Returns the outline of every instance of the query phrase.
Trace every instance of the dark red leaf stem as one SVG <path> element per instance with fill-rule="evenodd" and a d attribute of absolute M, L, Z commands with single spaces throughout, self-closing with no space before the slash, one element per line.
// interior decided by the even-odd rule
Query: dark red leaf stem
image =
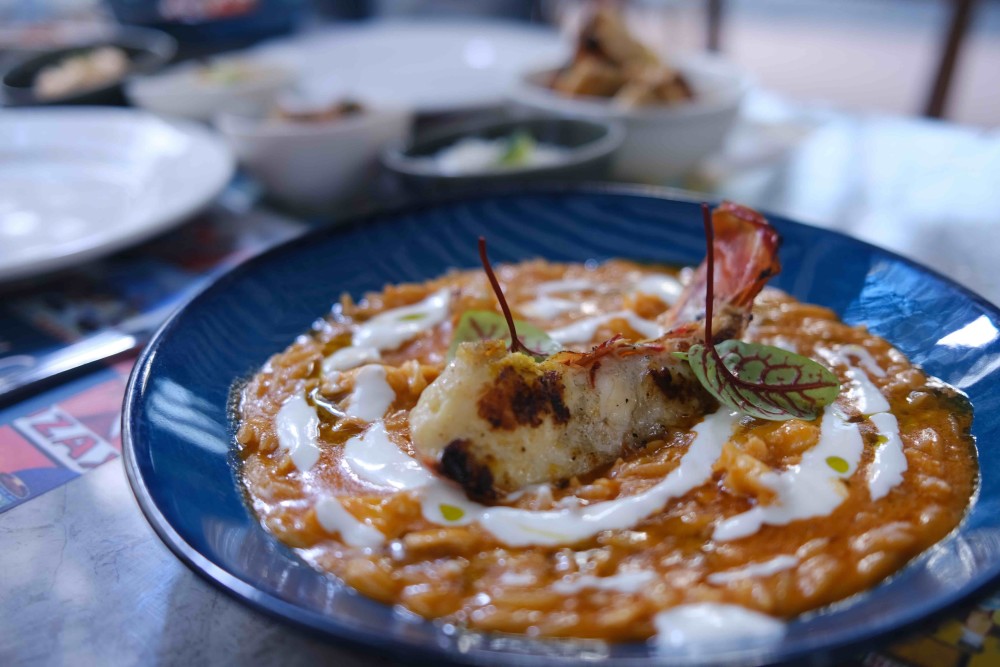
<path fill-rule="evenodd" d="M 740 387 L 758 391 L 787 391 L 790 387 L 786 385 L 773 385 L 766 383 L 755 383 L 744 380 L 733 374 L 723 361 L 716 348 L 712 334 L 712 325 L 714 305 L 714 228 L 708 204 L 703 202 L 701 207 L 707 247 L 706 265 L 707 273 L 705 321 L 705 344 L 708 349 L 708 353 L 712 356 L 726 380 Z M 827 383 L 818 382 L 796 385 L 792 387 L 797 391 L 802 391 L 826 387 Z"/>
<path fill-rule="evenodd" d="M 531 352 L 519 339 L 517 335 L 513 317 L 502 291 L 498 280 L 488 260 L 486 242 L 485 238 L 481 236 L 478 240 L 479 255 L 485 272 L 488 278 L 498 300 L 503 314 L 509 327 L 511 338 L 510 352 L 516 352 L 520 351 L 526 354 L 531 354 Z"/>
<path fill-rule="evenodd" d="M 705 334 L 706 345 L 710 348 L 717 361 L 722 364 L 714 345 L 712 334 L 712 325 L 714 302 L 714 229 L 708 204 L 703 202 L 701 206 L 707 249 L 706 264 L 707 272 L 706 295 Z"/>

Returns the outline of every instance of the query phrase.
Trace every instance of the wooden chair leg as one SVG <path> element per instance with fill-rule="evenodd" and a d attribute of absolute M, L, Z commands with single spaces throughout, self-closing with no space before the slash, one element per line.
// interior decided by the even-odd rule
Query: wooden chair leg
<path fill-rule="evenodd" d="M 971 22 L 973 10 L 976 0 L 952 0 L 952 15 L 927 104 L 924 111 L 924 115 L 934 118 L 941 118 L 945 113 L 955 68 Z"/>
<path fill-rule="evenodd" d="M 723 18 L 724 4 L 724 0 L 707 0 L 707 39 L 706 46 L 709 51 L 718 52 L 721 50 L 721 27 Z"/>

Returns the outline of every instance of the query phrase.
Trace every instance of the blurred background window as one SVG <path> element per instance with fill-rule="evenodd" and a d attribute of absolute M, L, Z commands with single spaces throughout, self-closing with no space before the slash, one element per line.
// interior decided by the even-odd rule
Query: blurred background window
<path fill-rule="evenodd" d="M 821 102 L 849 110 L 867 110 L 913 115 L 929 112 L 962 123 L 991 127 L 1000 121 L 1000 90 L 996 84 L 1000 65 L 1000 0 L 639 0 L 625 4 L 632 29 L 666 53 L 705 48 L 714 11 L 718 49 L 746 70 L 765 88 L 800 100 Z M 560 24 L 568 31 L 586 3 L 574 0 L 331 0 L 0 0 L 0 53 L 56 40 L 71 41 L 112 20 L 165 29 L 181 41 L 181 57 L 238 48 L 271 36 L 309 29 L 326 22 L 401 17 L 484 16 Z M 947 84 L 934 99 L 934 85 L 943 64 L 950 75 L 938 84 Z M 946 61 L 949 30 L 959 28 L 953 36 L 953 62 Z"/>
<path fill-rule="evenodd" d="M 925 113 L 957 8 L 966 5 L 967 29 L 962 33 L 944 116 L 956 122 L 985 126 L 1000 123 L 1000 2 L 993 0 L 720 0 L 716 2 L 648 0 L 628 3 L 630 27 L 647 41 L 672 53 L 706 47 L 710 4 L 721 8 L 718 34 L 719 50 L 752 75 L 761 86 L 797 99 L 820 102 L 855 111 L 877 111 L 910 115 Z M 556 3 L 564 13 L 571 13 L 577 2 Z"/>

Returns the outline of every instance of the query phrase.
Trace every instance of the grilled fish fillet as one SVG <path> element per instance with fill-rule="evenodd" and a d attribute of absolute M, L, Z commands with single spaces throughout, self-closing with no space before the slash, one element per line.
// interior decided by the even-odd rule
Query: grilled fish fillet
<path fill-rule="evenodd" d="M 443 373 L 425 389 L 410 415 L 410 431 L 415 454 L 427 465 L 461 484 L 471 498 L 488 501 L 531 484 L 563 480 L 612 462 L 628 451 L 643 446 L 673 428 L 689 428 L 717 405 L 700 384 L 687 363 L 671 354 L 705 341 L 704 316 L 706 269 L 703 263 L 675 307 L 660 322 L 669 330 L 656 340 L 634 343 L 612 338 L 587 353 L 563 351 L 540 362 L 520 352 L 509 352 L 502 340 L 463 343 Z M 753 300 L 770 277 L 781 270 L 777 260 L 778 234 L 755 211 L 726 203 L 712 214 L 717 305 L 713 319 L 713 342 L 742 335 L 750 316 Z"/>
<path fill-rule="evenodd" d="M 568 365 L 560 353 L 540 363 L 525 354 L 508 352 L 503 341 L 487 341 L 481 344 L 462 344 L 453 362 L 424 392 L 410 416 L 411 437 L 418 455 L 425 463 L 460 483 L 471 497 L 487 501 L 530 484 L 569 478 L 615 460 L 626 450 L 640 447 L 672 427 L 692 425 L 716 403 L 697 381 L 687 364 L 659 351 L 604 358 L 587 365 Z"/>

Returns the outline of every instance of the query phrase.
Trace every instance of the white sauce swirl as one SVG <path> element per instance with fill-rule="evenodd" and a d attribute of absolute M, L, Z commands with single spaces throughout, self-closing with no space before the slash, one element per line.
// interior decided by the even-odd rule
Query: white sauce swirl
<path fill-rule="evenodd" d="M 842 358 L 845 358 L 848 365 L 852 356 L 858 359 L 861 365 L 867 373 L 876 377 L 884 377 L 886 374 L 885 370 L 881 368 L 869 351 L 860 345 L 854 344 L 848 344 L 840 346 L 839 351 Z"/>
<path fill-rule="evenodd" d="M 890 490 L 901 483 L 908 464 L 903 448 L 898 421 L 890 411 L 891 405 L 869 376 L 884 378 L 887 372 L 880 367 L 870 352 L 860 345 L 851 344 L 842 346 L 825 356 L 832 361 L 838 361 L 848 367 L 847 373 L 850 383 L 846 393 L 861 413 L 867 416 L 878 432 L 879 439 L 873 460 L 867 472 L 867 480 L 870 496 L 873 501 L 885 497 Z M 853 365 L 852 358 L 857 359 L 861 369 Z"/>
<path fill-rule="evenodd" d="M 686 649 L 696 653 L 701 646 L 705 649 L 716 648 L 721 642 L 744 645 L 748 643 L 755 645 L 777 642 L 785 635 L 786 627 L 782 621 L 755 611 L 736 605 L 713 603 L 695 603 L 676 606 L 654 615 L 654 623 L 657 633 L 652 641 L 661 649 Z"/>
<path fill-rule="evenodd" d="M 387 381 L 385 367 L 378 365 L 366 365 L 356 373 L 354 389 L 349 399 L 346 411 L 348 415 L 370 422 L 381 419 L 396 397 L 395 393 Z"/>
<path fill-rule="evenodd" d="M 539 296 L 535 299 L 520 305 L 519 310 L 529 316 L 542 320 L 547 320 L 569 312 L 585 310 L 581 301 L 552 296 L 554 294 L 565 294 L 577 292 L 605 293 L 619 289 L 630 289 L 635 292 L 654 296 L 670 306 L 676 302 L 683 290 L 681 282 L 671 275 L 665 274 L 654 273 L 643 275 L 631 285 L 611 286 L 584 278 L 574 278 L 544 282 L 534 289 Z M 585 340 L 575 340 L 566 342 L 589 342 L 589 338 Z M 657 328 L 655 336 L 661 333 Z M 650 327 L 646 331 L 654 331 Z M 644 331 L 633 326 L 638 331 Z"/>
<path fill-rule="evenodd" d="M 581 310 L 581 302 L 574 300 L 550 296 L 554 294 L 563 294 L 575 292 L 603 292 L 604 285 L 582 278 L 575 278 L 543 282 L 534 289 L 539 296 L 532 301 L 526 302 L 519 307 L 520 311 L 532 317 L 544 320 L 551 319 L 565 313 Z"/>
<path fill-rule="evenodd" d="M 607 314 L 582 319 L 560 328 L 548 332 L 549 336 L 561 344 L 582 343 L 590 342 L 601 325 L 616 319 L 625 319 L 630 327 L 647 339 L 659 337 L 663 332 L 657 323 L 640 317 L 631 311 L 623 310 Z"/>
<path fill-rule="evenodd" d="M 720 542 L 739 539 L 756 533 L 763 525 L 786 525 L 796 520 L 829 515 L 843 502 L 846 493 L 840 481 L 854 474 L 863 450 L 863 440 L 858 426 L 848 421 L 846 416 L 835 404 L 825 409 L 821 424 L 819 442 L 802 456 L 800 463 L 780 472 L 768 472 L 761 475 L 761 482 L 775 491 L 777 497 L 769 505 L 758 505 L 743 513 L 724 519 L 717 524 L 712 538 Z"/>
<path fill-rule="evenodd" d="M 561 293 L 563 294 L 573 292 L 584 292 L 588 291 L 601 293 L 600 292 L 606 291 L 606 286 L 602 283 L 593 281 L 586 278 L 569 278 L 565 279 L 544 282 L 538 285 L 535 289 L 537 293 L 545 295 Z"/>
<path fill-rule="evenodd" d="M 377 486 L 399 490 L 416 489 L 437 481 L 436 477 L 418 461 L 404 452 L 389 438 L 383 422 L 376 422 L 361 435 L 350 438 L 345 445 L 343 459 L 349 469 L 359 478 Z"/>
<path fill-rule="evenodd" d="M 571 544 L 593 536 L 604 530 L 629 528 L 662 508 L 670 498 L 681 496 L 704 483 L 711 477 L 713 464 L 731 433 L 737 419 L 736 412 L 721 411 L 709 416 L 694 429 L 695 437 L 679 464 L 664 480 L 641 493 L 595 504 L 539 511 L 500 506 L 485 506 L 469 500 L 462 489 L 434 474 L 390 440 L 383 424 L 377 421 L 363 435 L 351 438 L 345 445 L 344 463 L 358 478 L 387 489 L 417 490 L 425 519 L 440 525 L 464 525 L 475 521 L 501 541 L 512 546 Z"/>
<path fill-rule="evenodd" d="M 647 274 L 635 283 L 635 291 L 641 293 L 653 296 L 659 299 L 668 305 L 673 305 L 678 299 L 683 291 L 683 286 L 681 282 L 674 277 L 666 274 Z"/>
<path fill-rule="evenodd" d="M 580 309 L 580 303 L 571 300 L 546 296 L 542 296 L 533 300 L 520 305 L 519 310 L 529 316 L 541 320 L 549 320 L 565 313 L 575 311 Z"/>
<path fill-rule="evenodd" d="M 508 546 L 518 546 L 572 544 L 594 536 L 601 531 L 629 528 L 660 510 L 669 499 L 681 496 L 703 484 L 711 477 L 713 464 L 721 452 L 723 444 L 728 440 L 737 421 L 737 414 L 725 409 L 708 416 L 694 428 L 695 437 L 676 468 L 657 484 L 640 493 L 590 505 L 538 511 L 499 506 L 489 507 L 469 501 L 462 490 L 452 484 L 441 481 L 420 491 L 423 514 L 431 522 L 444 525 L 461 525 L 477 520 L 482 527 Z M 456 522 L 445 519 L 441 505 L 461 509 L 461 516 Z"/>
<path fill-rule="evenodd" d="M 869 352 L 859 345 L 844 345 L 835 350 L 829 351 L 823 351 L 823 355 L 831 362 L 835 363 L 839 362 L 847 367 L 848 386 L 844 389 L 848 402 L 854 405 L 861 414 L 866 415 L 888 411 L 890 406 L 886 398 L 870 379 L 869 374 L 878 377 L 883 377 L 886 373 L 877 363 Z M 864 368 L 859 368 L 853 364 L 851 357 L 856 357 Z"/>
<path fill-rule="evenodd" d="M 572 595 L 587 589 L 610 591 L 632 594 L 640 592 L 660 578 L 655 572 L 647 570 L 640 570 L 631 572 L 621 572 L 608 576 L 602 577 L 586 574 L 558 580 L 551 584 L 552 590 L 563 595 Z"/>
<path fill-rule="evenodd" d="M 381 352 L 397 349 L 404 343 L 418 335 L 435 327 L 447 319 L 450 312 L 450 291 L 445 288 L 434 293 L 417 303 L 385 311 L 357 326 L 352 338 L 352 344 L 336 351 L 323 360 L 323 374 L 329 375 L 381 360 Z"/>
<path fill-rule="evenodd" d="M 900 435 L 898 421 L 893 414 L 886 412 L 871 415 L 869 419 L 875 426 L 884 442 L 880 442 L 877 446 L 874 458 L 868 472 L 867 478 L 870 496 L 872 500 L 878 500 L 886 496 L 892 488 L 903 482 L 903 474 L 908 468 L 907 460 L 903 450 L 903 445 Z"/>
<path fill-rule="evenodd" d="M 605 530 L 630 528 L 661 509 L 670 498 L 681 496 L 710 480 L 713 467 L 739 416 L 725 409 L 708 416 L 694 430 L 694 438 L 678 466 L 662 480 L 642 493 L 584 506 L 572 503 L 551 510 L 535 511 L 501 506 L 489 507 L 470 501 L 461 489 L 437 476 L 391 441 L 381 419 L 396 398 L 382 366 L 369 364 L 415 336 L 440 324 L 449 314 L 450 293 L 445 288 L 412 305 L 383 312 L 357 327 L 352 344 L 324 359 L 323 373 L 331 374 L 365 365 L 358 371 L 346 413 L 374 424 L 363 434 L 349 439 L 344 448 L 344 465 L 359 478 L 382 488 L 417 491 L 424 517 L 437 525 L 465 525 L 475 521 L 507 546 L 573 544 Z M 800 519 L 830 515 L 846 496 L 841 482 L 855 473 L 864 446 L 858 429 L 837 406 L 829 406 L 822 417 L 819 442 L 802 456 L 800 463 L 784 471 L 766 473 L 760 480 L 776 492 L 776 500 L 719 522 L 712 537 L 721 542 L 755 534 L 763 524 L 784 525 Z M 679 605 L 655 615 L 657 647 L 697 652 L 719 640 L 766 645 L 779 640 L 785 633 L 784 622 L 736 605 L 709 603 Z M 881 438 L 867 477 L 871 499 L 878 500 L 900 483 L 907 466 L 897 421 L 888 402 L 868 376 L 884 377 L 885 373 L 863 347 L 846 345 L 830 355 L 848 366 L 846 396 L 873 423 Z M 291 396 L 277 413 L 275 424 L 279 444 L 300 471 L 312 469 L 319 457 L 319 418 L 302 394 Z M 320 498 L 315 509 L 319 524 L 351 546 L 370 549 L 384 545 L 386 537 L 372 525 L 358 520 L 334 497 Z M 582 573 L 553 582 L 551 590 L 570 596 L 588 589 L 635 594 L 657 581 L 658 573 L 642 570 L 601 577 Z M 548 333 L 561 344 L 590 342 L 601 324 L 620 317 L 647 339 L 661 335 L 659 325 L 626 310 L 587 318 Z M 539 298 L 521 307 L 528 315 L 548 319 L 580 308 L 578 302 L 549 296 L 555 293 L 603 289 L 587 280 L 550 281 L 538 287 Z M 707 582 L 720 585 L 755 577 L 767 577 L 798 566 L 797 557 L 785 555 L 707 576 Z M 674 304 L 683 287 L 670 275 L 646 275 L 636 283 L 635 290 Z M 507 572 L 500 579 L 506 585 L 527 586 L 536 582 L 533 575 Z M 850 357 L 858 359 L 863 370 L 852 365 Z"/>
<path fill-rule="evenodd" d="M 352 347 L 369 347 L 381 351 L 393 350 L 419 334 L 434 328 L 448 317 L 450 310 L 450 290 L 443 288 L 417 303 L 385 311 L 358 326 L 353 334 Z"/>
<path fill-rule="evenodd" d="M 357 520 L 335 497 L 324 497 L 317 502 L 315 508 L 317 519 L 321 526 L 329 533 L 338 533 L 346 544 L 357 547 L 366 548 L 376 548 L 384 543 L 385 537 L 381 532 L 372 526 Z"/>
<path fill-rule="evenodd" d="M 349 346 L 338 350 L 324 359 L 323 364 L 323 374 L 329 375 L 335 372 L 352 369 L 364 364 L 378 361 L 382 358 L 378 350 L 372 347 L 362 346 Z"/>
<path fill-rule="evenodd" d="M 275 415 L 275 427 L 279 448 L 288 452 L 295 467 L 301 471 L 308 471 L 317 463 L 320 453 L 318 445 L 319 427 L 319 419 L 313 407 L 311 407 L 302 393 L 290 396 Z"/>
<path fill-rule="evenodd" d="M 530 573 L 526 573 L 509 571 L 505 571 L 497 578 L 500 584 L 512 586 L 529 586 L 535 584 L 537 580 L 536 576 Z"/>
<path fill-rule="evenodd" d="M 760 577 L 767 577 L 782 571 L 798 566 L 799 559 L 793 556 L 781 555 L 772 559 L 721 572 L 712 573 L 707 578 L 708 582 L 714 584 L 724 584 L 749 578 Z"/>

